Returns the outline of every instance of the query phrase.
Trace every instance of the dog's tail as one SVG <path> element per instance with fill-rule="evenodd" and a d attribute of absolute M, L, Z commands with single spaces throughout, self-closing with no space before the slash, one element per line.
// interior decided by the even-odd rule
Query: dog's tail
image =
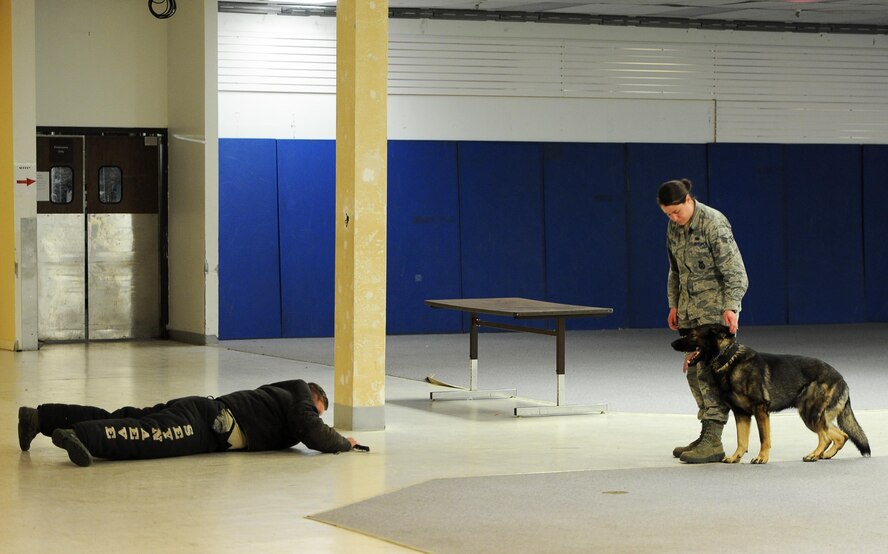
<path fill-rule="evenodd" d="M 867 437 L 857 421 L 850 404 L 850 398 L 846 403 L 842 411 L 837 415 L 837 421 L 839 428 L 846 433 L 864 457 L 869 457 L 871 452 Z"/>

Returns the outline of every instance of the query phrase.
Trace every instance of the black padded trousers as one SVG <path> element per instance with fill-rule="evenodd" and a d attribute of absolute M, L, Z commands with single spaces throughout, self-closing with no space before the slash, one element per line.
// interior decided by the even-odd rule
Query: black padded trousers
<path fill-rule="evenodd" d="M 72 428 L 80 440 L 94 457 L 117 460 L 149 459 L 189 455 L 222 451 L 228 448 L 225 434 L 216 433 L 213 429 L 213 423 L 224 406 L 212 398 L 193 396 L 178 399 L 146 408 L 124 407 L 111 412 L 98 407 L 63 404 L 43 404 L 37 407 L 41 431 L 45 435 L 50 436 L 55 428 Z"/>

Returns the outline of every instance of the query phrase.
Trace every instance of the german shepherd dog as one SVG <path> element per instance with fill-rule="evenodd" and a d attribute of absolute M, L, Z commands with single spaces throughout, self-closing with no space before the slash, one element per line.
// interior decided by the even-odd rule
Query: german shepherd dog
<path fill-rule="evenodd" d="M 724 325 L 705 325 L 691 330 L 683 337 L 670 343 L 676 351 L 689 353 L 688 362 L 713 373 L 720 388 L 722 398 L 733 411 L 737 430 L 737 450 L 722 461 L 737 464 L 748 450 L 751 416 L 755 417 L 761 443 L 760 453 L 752 461 L 753 465 L 767 463 L 771 446 L 769 413 L 796 407 L 806 426 L 818 436 L 818 446 L 803 458 L 804 462 L 833 458 L 849 438 L 865 458 L 871 453 L 867 438 L 855 417 L 850 404 L 848 385 L 836 369 L 821 360 L 801 356 L 760 353 L 737 342 L 734 335 Z"/>

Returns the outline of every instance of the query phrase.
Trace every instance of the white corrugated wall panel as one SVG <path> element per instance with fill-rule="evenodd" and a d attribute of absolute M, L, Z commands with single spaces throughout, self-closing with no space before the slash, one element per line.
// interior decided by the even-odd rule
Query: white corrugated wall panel
<path fill-rule="evenodd" d="M 336 37 L 301 37 L 295 34 L 281 34 L 252 32 L 224 33 L 220 30 L 218 42 L 218 82 L 220 91 L 299 92 L 335 93 L 336 81 Z"/>
<path fill-rule="evenodd" d="M 870 104 L 856 103 L 852 106 L 840 103 L 774 102 L 743 102 L 728 101 L 716 103 L 717 142 L 779 142 L 812 143 L 888 143 L 888 104 Z"/>
<path fill-rule="evenodd" d="M 665 46 L 642 42 L 584 41 L 564 41 L 565 57 L 562 67 L 565 83 L 565 95 L 577 96 L 632 98 L 653 97 L 675 99 L 711 99 L 714 72 L 711 48 L 705 45 L 690 44 Z"/>
<path fill-rule="evenodd" d="M 715 95 L 720 100 L 798 101 L 821 102 L 872 102 L 877 101 L 888 102 L 888 52 L 869 52 L 856 49 L 771 47 L 762 45 L 754 47 L 720 47 L 715 51 L 717 72 Z"/>
<path fill-rule="evenodd" d="M 711 102 L 714 106 L 711 134 L 698 129 L 687 136 L 713 136 L 716 141 L 747 142 L 888 142 L 888 37 L 753 32 L 623 28 L 542 24 L 408 20 L 391 20 L 389 50 L 389 98 L 392 105 L 400 96 L 583 99 L 606 101 L 625 100 L 641 103 L 669 100 Z M 219 91 L 253 93 L 336 94 L 335 22 L 329 18 L 219 14 Z M 636 113 L 651 113 L 648 108 L 616 114 L 627 118 Z M 557 129 L 541 130 L 541 135 L 551 136 Z M 530 140 L 534 137 L 500 137 L 504 139 Z M 637 141 L 651 139 L 642 132 Z M 459 122 L 460 114 L 449 114 Z"/>
<path fill-rule="evenodd" d="M 425 36 L 409 37 L 393 36 L 389 44 L 389 94 L 440 94 L 517 96 L 560 96 L 560 68 L 561 46 L 557 41 L 521 41 L 482 37 L 433 37 Z"/>

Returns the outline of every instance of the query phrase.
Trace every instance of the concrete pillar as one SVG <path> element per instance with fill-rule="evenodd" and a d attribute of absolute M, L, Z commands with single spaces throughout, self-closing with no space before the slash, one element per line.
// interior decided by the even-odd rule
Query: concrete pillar
<path fill-rule="evenodd" d="M 356 430 L 384 429 L 386 297 L 387 113 L 387 83 L 388 1 L 346 0 L 337 4 L 337 82 L 336 187 L 335 355 L 334 426 Z"/>

